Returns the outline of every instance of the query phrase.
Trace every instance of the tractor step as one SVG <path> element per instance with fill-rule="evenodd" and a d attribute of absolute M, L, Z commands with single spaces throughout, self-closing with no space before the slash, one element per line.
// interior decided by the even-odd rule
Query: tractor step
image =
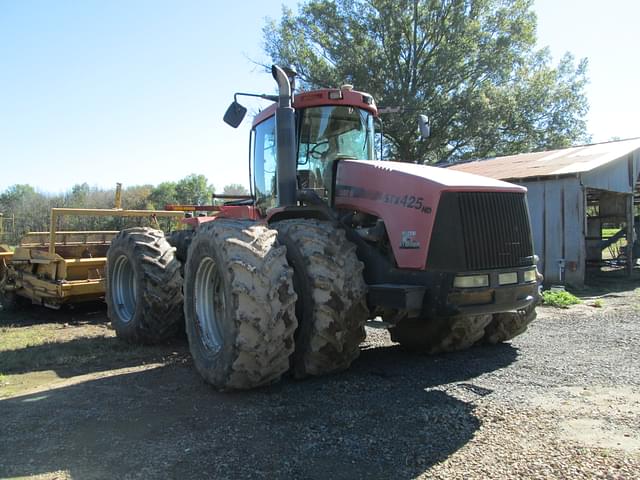
<path fill-rule="evenodd" d="M 423 306 L 423 301 L 426 290 L 425 286 L 390 284 L 373 284 L 368 286 L 368 304 L 399 310 L 416 311 L 421 311 Z"/>

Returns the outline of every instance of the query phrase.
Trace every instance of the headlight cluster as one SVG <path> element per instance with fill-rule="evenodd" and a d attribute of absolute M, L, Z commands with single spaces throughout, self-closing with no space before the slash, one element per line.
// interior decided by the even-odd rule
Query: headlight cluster
<path fill-rule="evenodd" d="M 467 276 L 459 276 L 455 277 L 454 283 L 454 287 L 459 288 L 470 288 L 485 287 L 489 286 L 489 279 L 488 275 L 469 275 Z"/>
<path fill-rule="evenodd" d="M 478 275 L 463 275 L 455 277 L 453 286 L 456 288 L 472 288 L 489 287 L 489 275 L 483 274 Z M 518 283 L 518 272 L 498 273 L 498 283 L 500 286 L 507 285 L 513 285 Z M 529 283 L 534 282 L 537 280 L 536 269 L 534 269 L 523 271 L 523 283 Z"/>

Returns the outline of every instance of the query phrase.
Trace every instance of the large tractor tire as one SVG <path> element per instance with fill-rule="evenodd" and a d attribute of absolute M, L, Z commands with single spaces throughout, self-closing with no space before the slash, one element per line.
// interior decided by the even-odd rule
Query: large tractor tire
<path fill-rule="evenodd" d="M 173 231 L 166 237 L 169 244 L 176 248 L 175 254 L 178 259 L 182 264 L 186 263 L 188 249 L 195 234 L 195 230 L 177 230 Z"/>
<path fill-rule="evenodd" d="M 220 390 L 248 389 L 277 381 L 289 368 L 289 358 L 294 349 L 294 335 L 297 325 L 295 314 L 296 295 L 292 283 L 293 270 L 287 264 L 284 247 L 278 244 L 276 231 L 248 221 L 220 219 L 204 224 L 198 231 L 191 242 L 185 267 L 184 306 L 186 332 L 195 366 L 205 380 Z"/>
<path fill-rule="evenodd" d="M 513 312 L 499 313 L 493 315 L 492 320 L 486 328 L 483 340 L 484 342 L 492 344 L 500 343 L 511 339 L 525 332 L 528 326 L 537 316 L 535 306 Z"/>
<path fill-rule="evenodd" d="M 298 296 L 296 310 L 299 326 L 296 332 L 296 347 L 292 360 L 292 372 L 297 379 L 310 375 L 320 375 L 347 369 L 359 354 L 359 345 L 365 337 L 364 324 L 368 317 L 368 310 L 366 306 L 366 285 L 362 276 L 363 264 L 357 258 L 355 245 L 348 241 L 343 230 L 328 222 L 309 219 L 283 220 L 274 224 L 280 240 L 287 248 L 287 260 L 294 270 L 294 288 Z"/>
<path fill-rule="evenodd" d="M 462 315 L 453 317 L 429 320 L 413 319 L 405 319 L 389 329 L 392 340 L 401 344 L 405 349 L 422 351 L 426 353 L 433 354 L 463 350 L 469 348 L 482 339 L 485 334 L 485 329 L 492 320 L 492 315 Z"/>
<path fill-rule="evenodd" d="M 137 227 L 121 231 L 113 240 L 107 254 L 106 281 L 106 292 L 105 296 L 109 317 L 118 337 L 132 343 L 152 344 L 162 342 L 176 335 L 183 322 L 183 304 L 181 266 L 175 255 L 175 248 L 168 243 L 162 231 L 149 228 Z"/>

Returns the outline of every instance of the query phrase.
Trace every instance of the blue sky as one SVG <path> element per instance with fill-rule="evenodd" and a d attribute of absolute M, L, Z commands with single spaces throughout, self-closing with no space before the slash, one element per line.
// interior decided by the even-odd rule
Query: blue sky
<path fill-rule="evenodd" d="M 274 81 L 250 60 L 267 61 L 262 49 L 262 29 L 266 17 L 278 18 L 283 3 L 295 8 L 296 1 L 275 0 L 224 2 L 216 1 L 116 0 L 56 1 L 0 0 L 0 191 L 15 183 L 29 183 L 41 191 L 60 192 L 79 182 L 111 188 L 118 181 L 128 185 L 176 180 L 191 173 L 203 173 L 219 190 L 227 183 L 248 183 L 247 157 L 248 121 L 235 131 L 222 122 L 222 116 L 235 91 L 272 92 Z M 591 105 L 587 126 L 595 141 L 605 141 L 614 136 L 625 138 L 640 136 L 640 95 L 637 91 L 638 65 L 636 22 L 640 13 L 640 1 L 614 0 L 604 3 L 591 0 L 536 0 L 539 44 L 549 46 L 556 60 L 567 50 L 579 57 L 590 58 L 588 95 Z"/>

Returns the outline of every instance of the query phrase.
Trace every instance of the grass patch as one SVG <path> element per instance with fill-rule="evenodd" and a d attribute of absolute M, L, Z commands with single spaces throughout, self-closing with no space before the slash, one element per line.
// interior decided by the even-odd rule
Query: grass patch
<path fill-rule="evenodd" d="M 603 301 L 601 299 L 597 299 L 593 302 L 592 306 L 596 308 L 602 308 L 603 306 Z"/>
<path fill-rule="evenodd" d="M 611 245 L 603 250 L 603 259 L 614 259 L 618 257 L 624 248 L 627 244 L 626 239 L 621 237 L 617 242 Z M 621 228 L 602 228 L 601 232 L 602 240 L 607 239 L 612 237 L 622 230 Z"/>
<path fill-rule="evenodd" d="M 572 294 L 566 291 L 556 291 L 548 290 L 542 292 L 543 304 L 559 308 L 569 308 L 569 306 L 581 303 L 581 300 Z"/>
<path fill-rule="evenodd" d="M 17 328 L 11 327 L 0 328 L 0 364 L 4 374 L 22 373 L 47 370 L 69 369 L 83 371 L 101 370 L 134 365 L 155 361 L 162 361 L 175 355 L 172 350 L 181 346 L 138 346 L 128 344 L 116 338 L 114 332 L 103 325 L 64 325 L 52 323 Z"/>
<path fill-rule="evenodd" d="M 621 229 L 619 228 L 602 228 L 601 233 L 602 231 L 602 237 L 605 238 L 609 238 L 613 236 L 618 233 Z"/>

